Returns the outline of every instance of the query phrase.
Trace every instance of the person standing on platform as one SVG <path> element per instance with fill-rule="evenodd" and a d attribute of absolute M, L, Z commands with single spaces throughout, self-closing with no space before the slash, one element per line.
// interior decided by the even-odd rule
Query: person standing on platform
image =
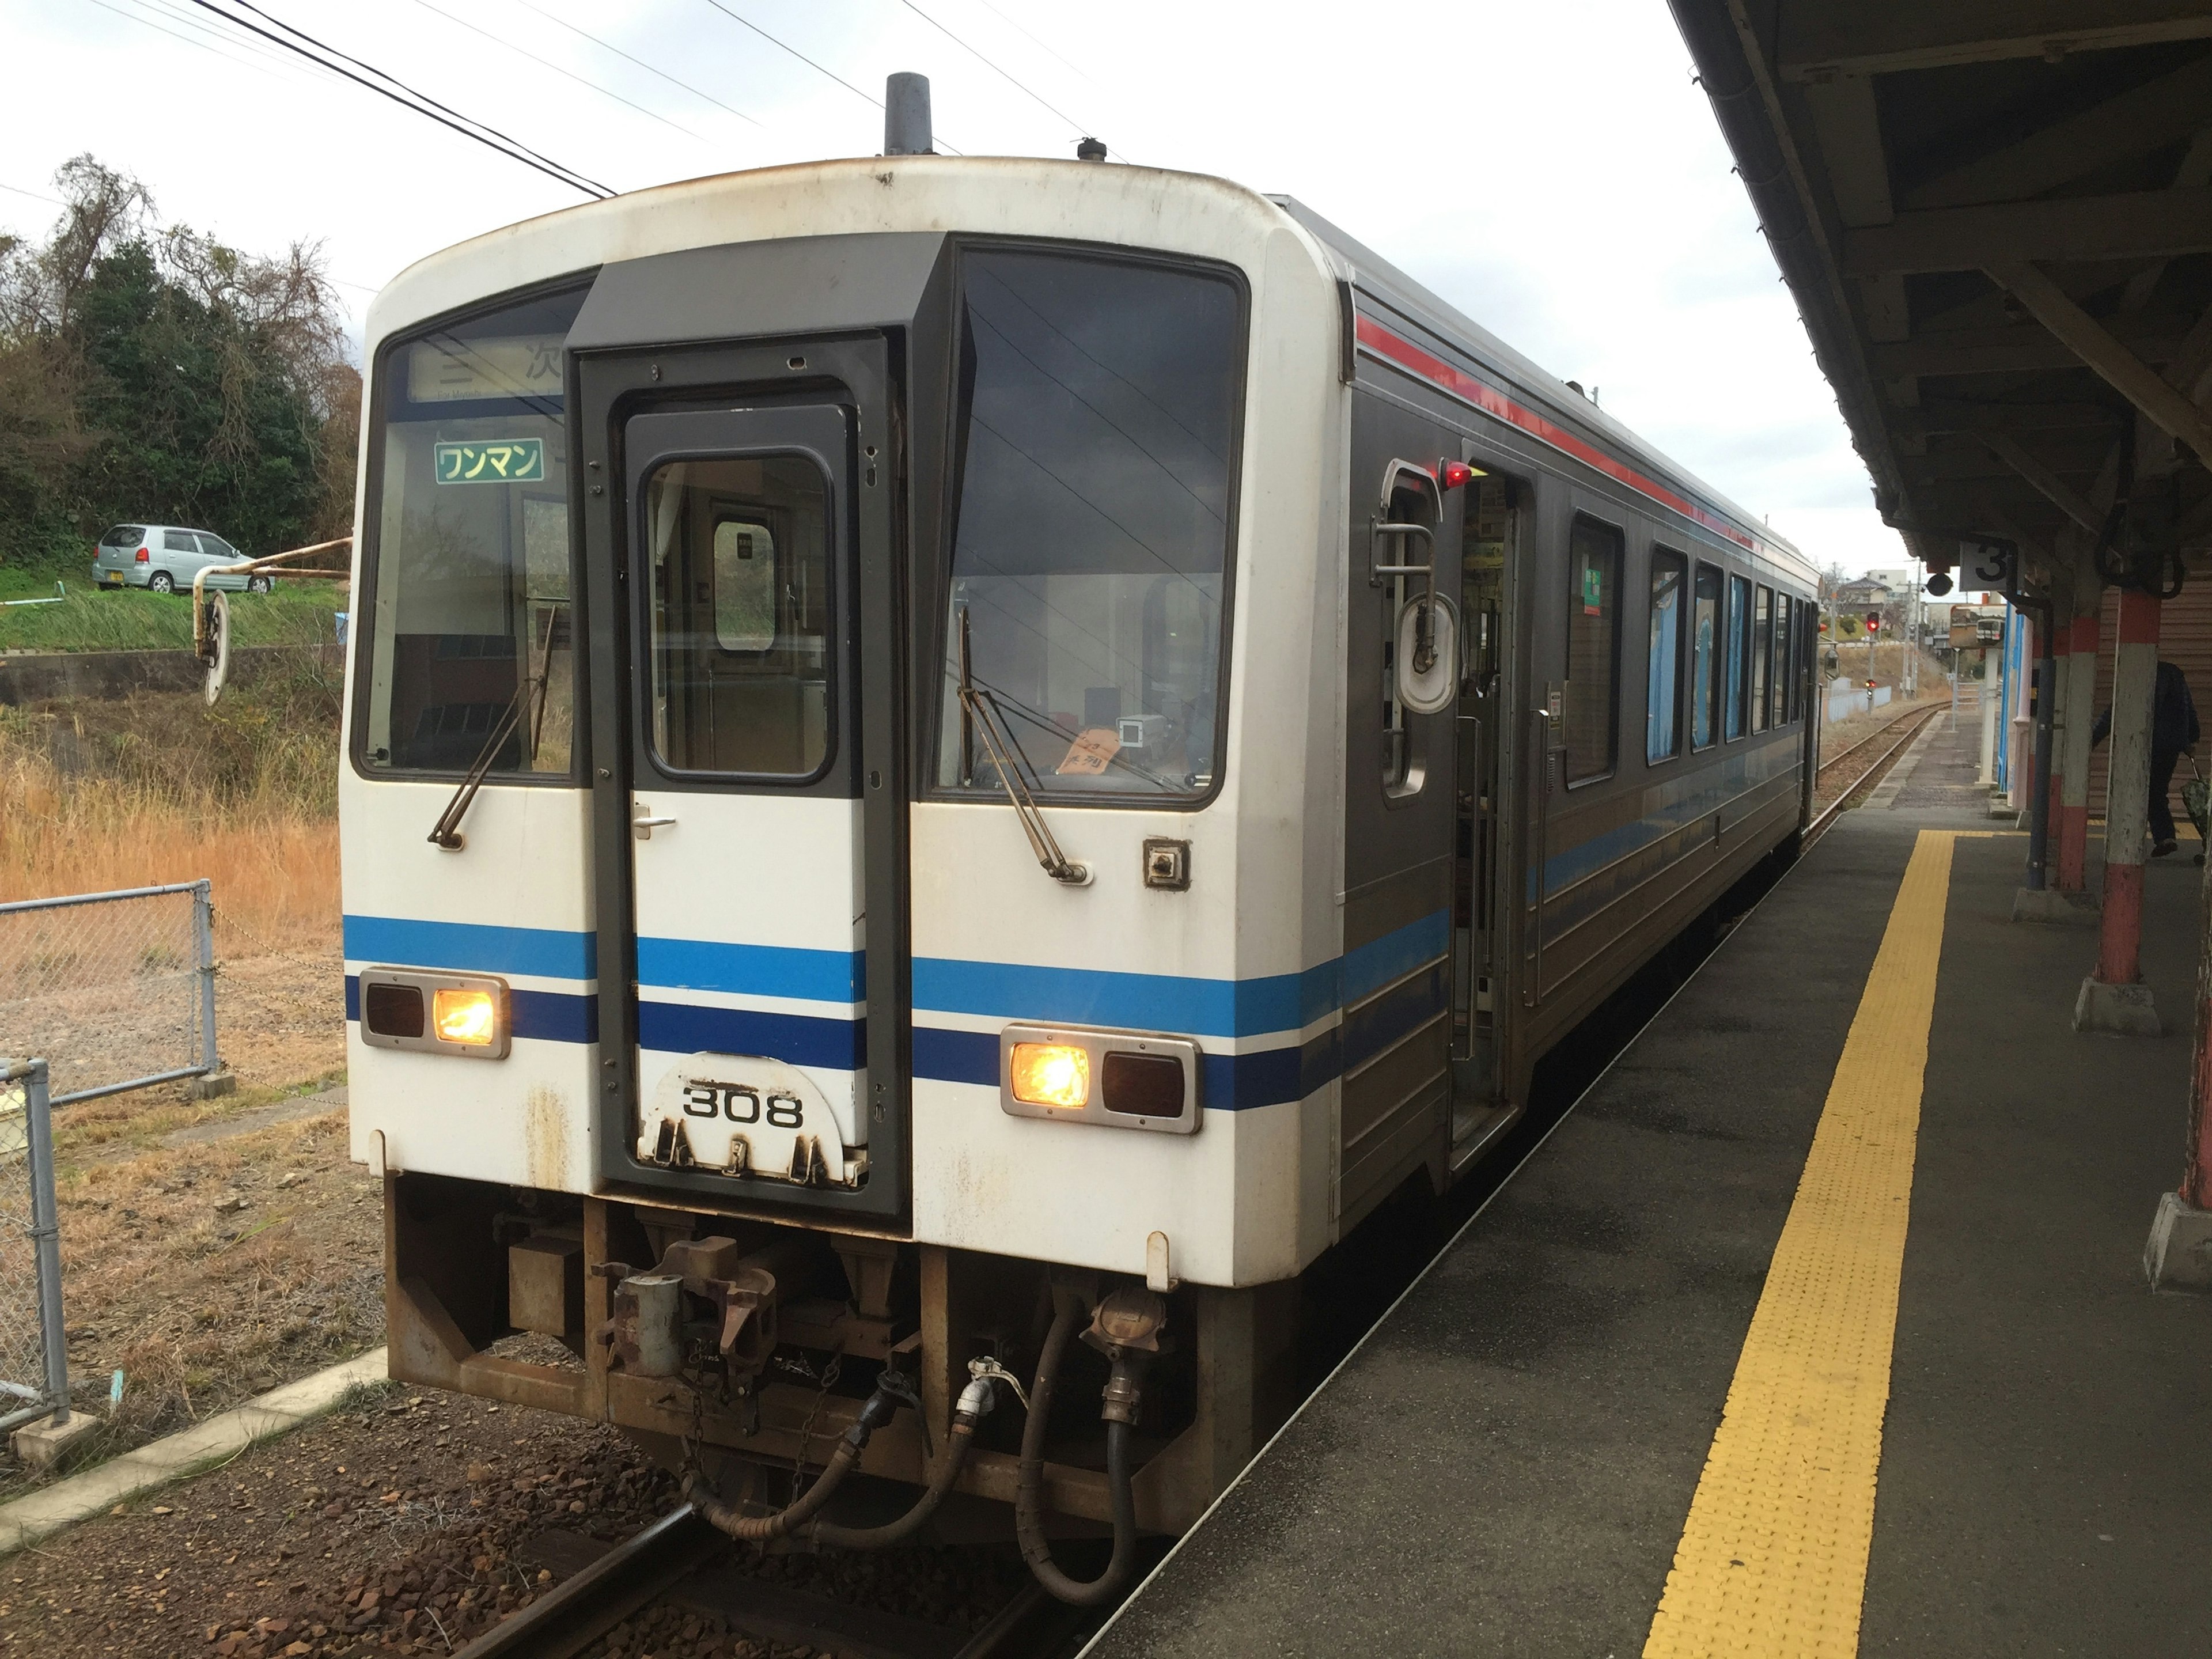
<path fill-rule="evenodd" d="M 2188 683 L 2178 666 L 2161 659 L 2156 666 L 2151 739 L 2148 816 L 2154 857 L 2169 856 L 2178 849 L 2176 826 L 2170 807 L 2171 780 L 2182 754 L 2193 751 L 2201 737 L 2200 724 Z M 2092 732 L 2092 747 L 2102 744 L 2110 734 L 2112 714 L 2109 708 L 2100 715 Z"/>

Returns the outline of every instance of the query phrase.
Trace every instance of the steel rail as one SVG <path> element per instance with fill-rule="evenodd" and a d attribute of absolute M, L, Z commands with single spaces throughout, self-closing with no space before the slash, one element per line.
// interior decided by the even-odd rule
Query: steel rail
<path fill-rule="evenodd" d="M 455 1659 L 570 1659 L 632 1613 L 653 1601 L 694 1569 L 726 1540 L 687 1504 L 655 1522 L 461 1649 Z"/>
<path fill-rule="evenodd" d="M 1918 714 L 1923 718 L 1908 731 L 1904 732 L 1808 824 L 1800 840 L 1801 848 L 1810 846 L 1826 831 L 1864 784 L 1888 764 L 1925 729 L 1926 720 L 1945 711 L 1945 706 L 1938 704 L 1924 711 L 1911 711 L 1826 763 L 1820 769 L 1823 773 L 1848 757 L 1895 732 Z"/>

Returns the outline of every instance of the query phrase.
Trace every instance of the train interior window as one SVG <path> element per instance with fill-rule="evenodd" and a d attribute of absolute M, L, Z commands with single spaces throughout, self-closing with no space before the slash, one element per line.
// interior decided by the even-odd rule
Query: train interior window
<path fill-rule="evenodd" d="M 1655 548 L 1650 556 L 1650 584 L 1646 700 L 1646 760 L 1652 763 L 1676 757 L 1680 748 L 1680 691 L 1685 627 L 1686 569 L 1683 556 Z"/>
<path fill-rule="evenodd" d="M 1568 783 L 1603 776 L 1613 769 L 1617 729 L 1616 670 L 1619 651 L 1621 532 L 1587 519 L 1575 520 L 1570 545 L 1565 737 Z"/>
<path fill-rule="evenodd" d="M 1733 741 L 1743 736 L 1747 728 L 1748 671 L 1751 630 L 1751 585 L 1746 577 L 1731 575 L 1729 580 L 1729 606 L 1726 618 L 1727 639 L 1724 695 L 1725 698 L 1725 738 Z"/>
<path fill-rule="evenodd" d="M 646 539 L 653 582 L 650 632 L 653 746 L 662 764 L 675 770 L 802 779 L 820 771 L 829 751 L 829 487 L 816 462 L 798 455 L 675 461 L 654 471 L 646 486 Z"/>
<path fill-rule="evenodd" d="M 1765 730 L 1769 723 L 1770 662 L 1772 638 L 1772 589 L 1762 585 L 1758 588 L 1753 615 L 1750 658 L 1750 729 L 1753 733 Z"/>
<path fill-rule="evenodd" d="M 1691 619 L 1691 669 L 1690 708 L 1691 744 L 1693 750 L 1711 746 L 1716 739 L 1719 707 L 1719 681 L 1717 655 L 1720 641 L 1723 586 L 1723 574 L 1714 567 L 1702 562 L 1697 565 Z"/>

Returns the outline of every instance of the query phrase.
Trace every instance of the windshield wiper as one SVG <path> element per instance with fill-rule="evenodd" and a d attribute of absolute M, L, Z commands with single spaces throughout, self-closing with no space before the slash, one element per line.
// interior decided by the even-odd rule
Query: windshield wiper
<path fill-rule="evenodd" d="M 972 679 L 963 607 L 960 663 L 962 678 L 957 693 L 963 716 L 963 769 L 972 768 L 971 739 L 979 735 L 1042 869 L 1054 879 L 1068 885 L 1090 885 L 1093 876 L 1087 866 L 1068 860 L 1053 836 L 1013 757 L 1018 752 L 993 693 Z"/>
<path fill-rule="evenodd" d="M 533 750 L 542 732 L 542 720 L 551 651 L 562 600 L 548 600 L 544 643 L 533 650 L 532 669 L 516 691 L 428 836 L 428 841 L 445 850 L 460 850 L 465 844 L 459 826 L 503 745 L 524 720 L 526 708 L 532 711 L 531 737 Z"/>

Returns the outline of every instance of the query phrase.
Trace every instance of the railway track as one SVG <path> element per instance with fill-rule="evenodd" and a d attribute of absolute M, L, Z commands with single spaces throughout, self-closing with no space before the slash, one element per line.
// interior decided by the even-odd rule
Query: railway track
<path fill-rule="evenodd" d="M 1029 1583 L 981 1628 L 970 1632 L 774 1583 L 727 1565 L 734 1546 L 685 1504 L 635 1534 L 457 1652 L 457 1659 L 575 1659 L 622 1625 L 663 1606 L 720 1620 L 732 1634 L 765 1646 L 804 1648 L 839 1659 L 1054 1659 L 1103 1620 L 1105 1612 L 1068 1607 Z"/>
<path fill-rule="evenodd" d="M 1934 717 L 1948 711 L 1948 704 L 1938 703 L 1924 708 L 1911 709 L 1820 764 L 1815 781 L 1815 797 L 1828 793 L 1827 804 L 1816 811 L 1802 840 L 1808 847 L 1826 830 L 1849 803 L 1863 791 L 1875 784 Z M 1856 773 L 1846 773 L 1850 766 L 1857 766 Z"/>

